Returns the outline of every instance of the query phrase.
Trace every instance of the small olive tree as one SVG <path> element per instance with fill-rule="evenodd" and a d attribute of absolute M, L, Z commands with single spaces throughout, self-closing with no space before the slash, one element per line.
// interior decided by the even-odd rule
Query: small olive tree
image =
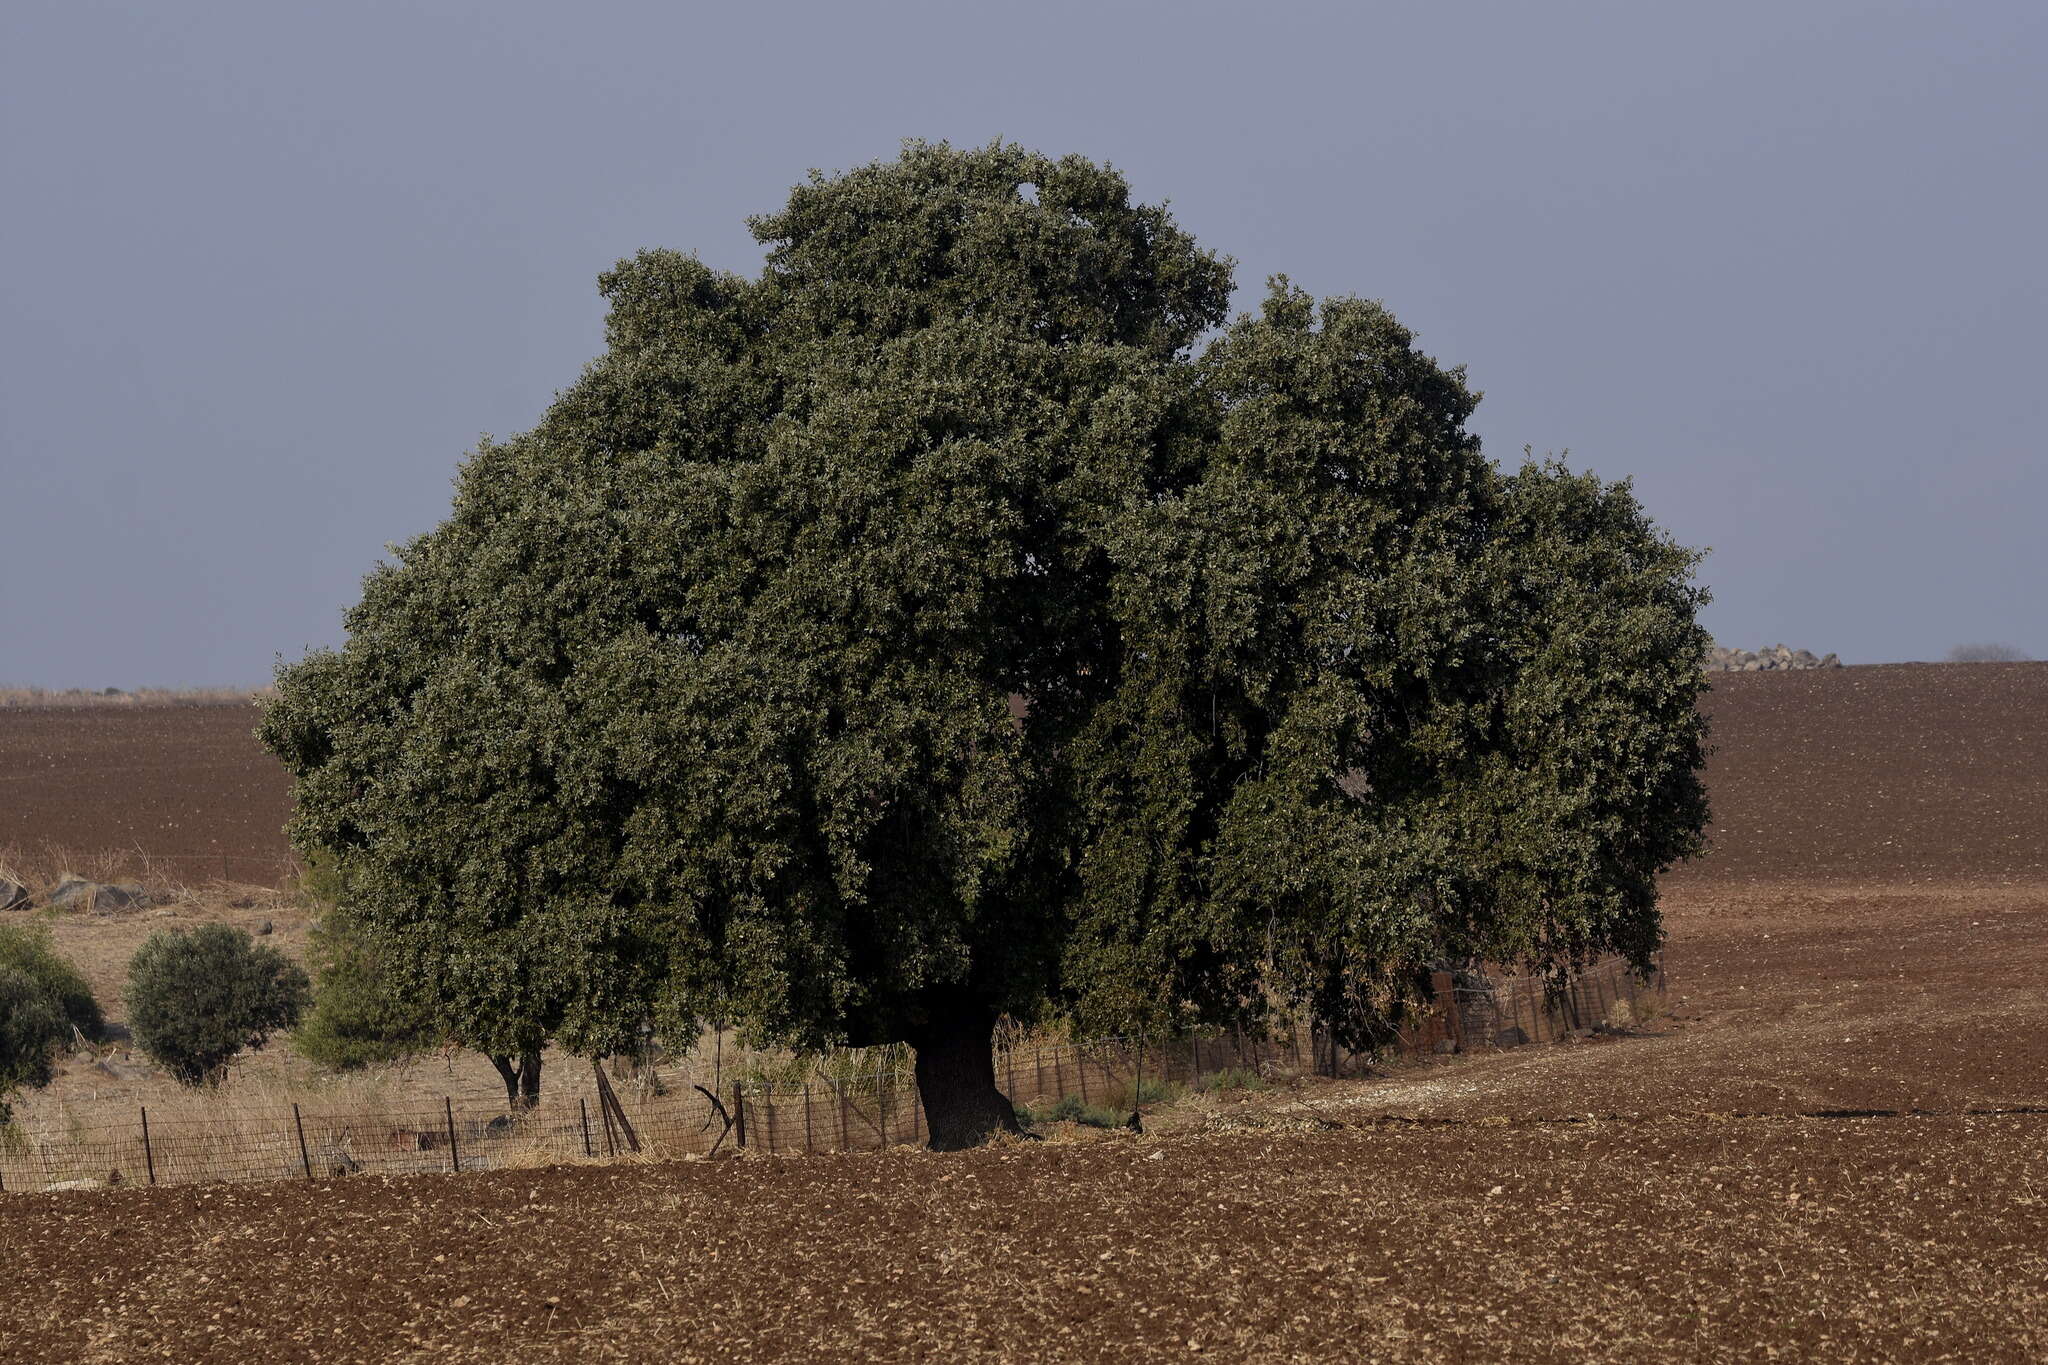
<path fill-rule="evenodd" d="M 143 1051 L 185 1085 L 217 1084 L 233 1057 L 245 1049 L 261 1049 L 272 1033 L 295 1025 L 307 1003 L 311 987 L 306 973 L 276 948 L 256 945 L 246 930 L 223 924 L 208 924 L 192 929 L 154 932 L 131 960 L 126 994 L 131 1031 Z"/>

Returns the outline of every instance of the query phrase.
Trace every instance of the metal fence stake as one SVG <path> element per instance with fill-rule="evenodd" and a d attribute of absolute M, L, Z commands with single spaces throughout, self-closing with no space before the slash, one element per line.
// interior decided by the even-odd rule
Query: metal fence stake
<path fill-rule="evenodd" d="M 1133 1090 L 1133 1118 L 1136 1119 L 1140 1111 L 1143 1097 L 1143 1075 L 1144 1041 L 1142 1033 L 1138 1035 L 1135 1054 Z"/>
<path fill-rule="evenodd" d="M 747 1146 L 746 1115 L 743 1082 L 736 1080 L 733 1086 L 735 1122 L 735 1147 L 743 1148 Z"/>
<path fill-rule="evenodd" d="M 156 1184 L 156 1179 L 146 1106 L 140 1106 L 142 1142 L 144 1146 L 148 1183 L 152 1185 Z"/>
<path fill-rule="evenodd" d="M 312 1179 L 309 1154 L 299 1105 L 295 1102 L 292 1107 L 295 1128 L 302 1161 L 302 1166 L 306 1179 Z"/>
<path fill-rule="evenodd" d="M 459 1172 L 459 1155 L 456 1143 L 456 1137 L 452 1114 L 452 1099 L 444 1095 L 444 1111 L 446 1122 L 446 1128 L 451 1154 L 451 1172 Z"/>
<path fill-rule="evenodd" d="M 579 1110 L 584 1154 L 587 1159 L 594 1155 L 592 1147 L 590 1129 L 588 1121 L 587 1103 L 584 1097 L 579 1096 Z"/>

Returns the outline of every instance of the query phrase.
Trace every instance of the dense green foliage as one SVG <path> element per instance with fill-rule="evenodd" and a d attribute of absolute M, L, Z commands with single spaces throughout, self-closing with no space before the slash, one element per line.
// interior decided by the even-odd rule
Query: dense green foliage
<path fill-rule="evenodd" d="M 401 990 L 347 902 L 340 877 L 329 860 L 315 859 L 300 889 L 316 909 L 306 954 L 311 968 L 312 1000 L 291 1037 L 293 1048 L 311 1061 L 336 1070 L 352 1070 L 398 1061 L 434 1046 L 438 1036 L 429 1004 Z"/>
<path fill-rule="evenodd" d="M 246 930 L 215 922 L 188 930 L 160 930 L 150 936 L 131 960 L 126 995 L 131 1029 L 138 1046 L 183 1084 L 217 1083 L 233 1057 L 245 1049 L 260 1049 L 272 1033 L 293 1026 L 305 1007 L 311 989 L 306 973 L 273 947 L 256 944 Z"/>
<path fill-rule="evenodd" d="M 79 968 L 57 951 L 48 924 L 24 919 L 11 924 L 0 924 L 0 969 L 11 968 L 26 974 L 54 999 L 65 1022 L 67 1034 L 74 1028 L 88 1042 L 102 1042 L 106 1035 L 106 1025 L 100 1005 Z"/>
<path fill-rule="evenodd" d="M 22 1089 L 45 1086 L 51 1079 L 55 1055 L 75 1032 L 90 1042 L 100 1041 L 106 1033 L 102 1012 L 87 983 L 74 965 L 56 951 L 47 925 L 26 920 L 0 925 L 0 1126 L 10 1119 L 9 1096 Z"/>
<path fill-rule="evenodd" d="M 811 180 L 753 228 L 769 254 L 758 279 L 719 273 L 672 251 L 645 252 L 604 275 L 608 349 L 526 435 L 484 443 L 463 468 L 450 518 L 371 575 L 343 646 L 284 669 L 262 733 L 298 777 L 295 839 L 347 868 L 351 905 L 402 984 L 470 1046 L 513 1054 L 552 1034 L 580 1052 L 628 1051 L 644 1018 L 685 1042 L 710 1018 L 797 1046 L 930 1039 L 1056 1008 L 1095 1026 L 1240 1018 L 1301 1003 L 1354 1043 L 1378 1039 L 1437 959 L 1490 956 L 1559 969 L 1611 949 L 1645 963 L 1659 941 L 1654 874 L 1695 849 L 1704 819 L 1694 558 L 1654 530 L 1626 489 L 1546 464 L 1499 472 L 1463 426 L 1477 398 L 1375 303 L 1314 300 L 1277 281 L 1260 314 L 1225 325 L 1230 268 L 1088 161 L 917 144 L 896 161 Z"/>

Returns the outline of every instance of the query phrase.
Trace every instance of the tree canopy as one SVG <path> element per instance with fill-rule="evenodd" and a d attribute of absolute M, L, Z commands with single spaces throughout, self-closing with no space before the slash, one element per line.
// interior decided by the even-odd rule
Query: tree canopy
<path fill-rule="evenodd" d="M 1623 485 L 1540 463 L 1500 472 L 1463 427 L 1478 397 L 1374 302 L 1314 299 L 1276 279 L 1259 314 L 1228 320 L 1231 270 L 1103 166 L 1013 148 L 911 144 L 898 159 L 798 185 L 782 212 L 751 220 L 768 259 L 756 278 L 717 272 L 675 251 L 647 251 L 603 274 L 608 348 L 525 435 L 482 443 L 462 468 L 450 517 L 371 574 L 343 645 L 284 668 L 262 734 L 298 778 L 294 839 L 343 868 L 353 913 L 387 966 L 465 1043 L 515 1054 L 550 1036 L 585 1054 L 628 1050 L 644 1020 L 679 1040 L 716 1018 L 789 1046 L 910 1041 L 936 1144 L 967 1143 L 1010 1121 L 987 1067 L 992 1022 L 1059 1011 L 1092 1028 L 1253 1018 L 1300 1005 L 1354 1044 L 1380 1040 L 1438 959 L 1492 957 L 1560 970 L 1609 950 L 1646 964 L 1659 940 L 1654 875 L 1697 848 L 1704 812 L 1694 557 L 1654 529 Z"/>

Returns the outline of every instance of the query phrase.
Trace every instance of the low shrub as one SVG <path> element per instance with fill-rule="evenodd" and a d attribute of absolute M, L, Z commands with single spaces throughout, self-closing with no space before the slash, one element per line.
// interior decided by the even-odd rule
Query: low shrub
<path fill-rule="evenodd" d="M 1186 1092 L 1186 1086 L 1147 1075 L 1135 1088 L 1131 1082 L 1114 1083 L 1104 1096 L 1104 1103 L 1107 1108 L 1128 1114 L 1133 1109 L 1146 1105 L 1170 1103 L 1180 1099 Z"/>
<path fill-rule="evenodd" d="M 12 1120 L 11 1097 L 20 1090 L 39 1088 L 53 1079 L 55 1056 L 75 1033 L 95 1043 L 104 1037 L 105 1027 L 99 1005 L 76 967 L 56 952 L 48 927 L 39 923 L 0 925 L 0 1129 L 6 1129 Z"/>
<path fill-rule="evenodd" d="M 351 1071 L 404 1059 L 434 1046 L 440 1038 L 431 1012 L 422 1001 L 397 989 L 364 931 L 347 909 L 340 881 L 331 864 L 316 859 L 301 881 L 301 890 L 319 909 L 307 944 L 314 982 L 311 1007 L 292 1035 L 292 1048 L 315 1063 L 339 1071 Z"/>
<path fill-rule="evenodd" d="M 1230 1067 L 1202 1076 L 1197 1083 L 1197 1088 L 1206 1092 L 1226 1090 L 1264 1090 L 1269 1083 L 1257 1070 L 1248 1068 Z"/>
<path fill-rule="evenodd" d="M 1067 1095 L 1041 1110 L 1026 1106 L 1014 1106 L 1019 1123 L 1027 1128 L 1065 1121 L 1070 1121 L 1086 1126 L 1108 1129 L 1125 1126 L 1129 1116 L 1128 1109 L 1120 1113 L 1109 1108 L 1090 1104 L 1075 1096 Z"/>
<path fill-rule="evenodd" d="M 272 1033 L 295 1025 L 309 1000 L 310 982 L 305 972 L 274 948 L 256 945 L 246 930 L 218 923 L 153 933 L 131 960 L 127 993 L 131 1027 L 141 1049 L 182 1083 L 190 1085 L 218 1083 L 230 1061 L 243 1049 L 260 1049 Z"/>
<path fill-rule="evenodd" d="M 31 921 L 13 925 L 0 925 L 0 969 L 11 967 L 28 975 L 54 998 L 68 1027 L 75 1028 L 90 1043 L 105 1041 L 106 1027 L 102 1010 L 85 979 L 74 964 L 57 952 L 49 928 L 43 923 Z"/>

